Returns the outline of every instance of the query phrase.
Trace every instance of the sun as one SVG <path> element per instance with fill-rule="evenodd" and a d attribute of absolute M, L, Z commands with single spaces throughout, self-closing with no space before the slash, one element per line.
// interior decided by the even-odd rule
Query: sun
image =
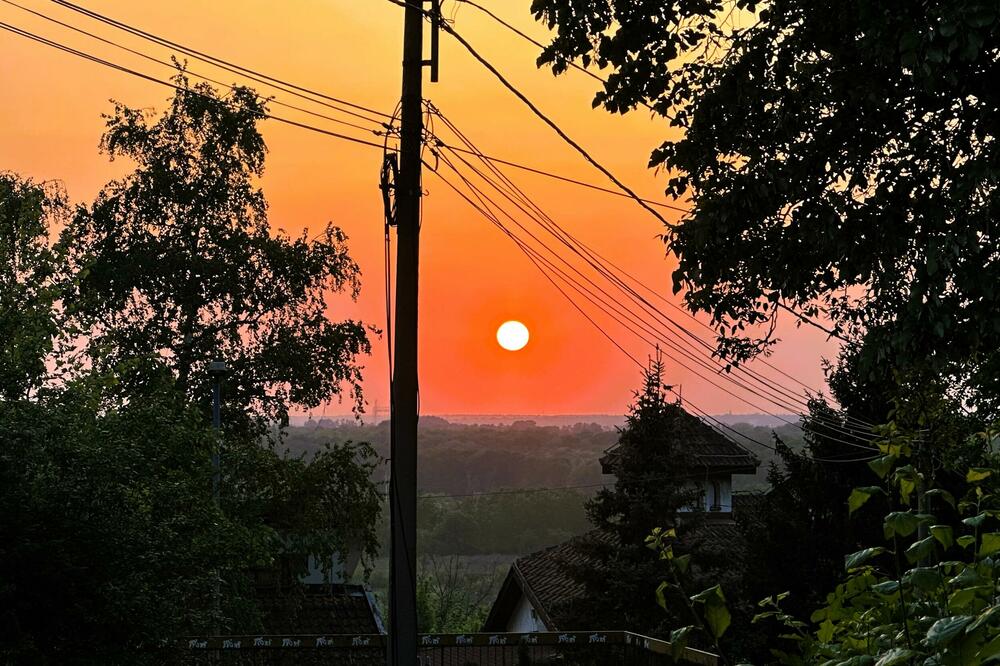
<path fill-rule="evenodd" d="M 529 332 L 527 327 L 519 321 L 511 320 L 503 323 L 498 329 L 496 335 L 498 343 L 503 348 L 510 351 L 516 351 L 520 350 L 526 346 L 529 340 Z"/>

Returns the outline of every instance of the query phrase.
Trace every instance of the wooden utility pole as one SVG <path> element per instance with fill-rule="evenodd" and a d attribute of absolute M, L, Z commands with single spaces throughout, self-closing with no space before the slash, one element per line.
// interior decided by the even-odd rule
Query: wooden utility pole
<path fill-rule="evenodd" d="M 418 406 L 417 347 L 419 238 L 422 188 L 421 177 L 421 154 L 423 134 L 423 104 L 422 79 L 425 62 L 423 58 L 424 0 L 408 0 L 405 10 L 399 163 L 399 172 L 395 187 L 395 222 L 397 229 L 394 365 L 391 390 L 390 510 L 391 514 L 390 645 L 390 666 L 417 666 L 416 562 L 417 436 Z"/>

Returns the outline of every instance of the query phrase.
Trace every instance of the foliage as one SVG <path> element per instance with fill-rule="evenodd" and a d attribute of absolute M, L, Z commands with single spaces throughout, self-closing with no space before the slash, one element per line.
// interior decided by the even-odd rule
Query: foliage
<path fill-rule="evenodd" d="M 463 633 L 480 631 L 488 613 L 496 588 L 497 570 L 485 574 L 473 575 L 466 564 L 454 556 L 440 558 L 430 556 L 423 559 L 417 583 L 418 628 L 421 633 Z"/>
<path fill-rule="evenodd" d="M 237 516 L 221 512 L 211 500 L 210 454 L 214 438 L 201 415 L 187 407 L 166 384 L 148 392 L 144 399 L 102 409 L 105 379 L 93 377 L 58 392 L 46 392 L 34 401 L 0 401 L 0 505 L 7 508 L 0 513 L 0 628 L 4 663 L 140 663 L 151 654 L 142 650 L 179 635 L 210 632 L 216 624 L 254 626 L 255 614 L 247 584 L 250 569 L 269 564 L 278 546 L 275 531 L 259 523 L 242 523 Z M 214 581 L 223 580 L 219 609 L 215 609 Z"/>
<path fill-rule="evenodd" d="M 701 435 L 703 424 L 668 399 L 662 380 L 663 365 L 657 358 L 645 373 L 643 389 L 637 394 L 615 449 L 611 452 L 616 479 L 613 488 L 602 488 L 586 506 L 594 530 L 578 542 L 584 561 L 565 563 L 566 572 L 585 589 L 580 598 L 555 611 L 562 626 L 584 629 L 624 628 L 641 633 L 658 634 L 675 624 L 683 608 L 676 599 L 669 600 L 666 618 L 648 591 L 667 575 L 667 563 L 651 557 L 644 540 L 656 528 L 674 529 L 681 539 L 683 550 L 697 562 L 691 573 L 699 582 L 715 576 L 737 576 L 730 553 L 719 553 L 706 531 L 700 530 L 700 511 L 685 512 L 680 520 L 679 510 L 694 505 L 701 497 L 701 491 L 693 481 L 697 476 L 684 445 Z"/>
<path fill-rule="evenodd" d="M 222 492 L 224 511 L 243 514 L 248 522 L 259 521 L 281 534 L 281 553 L 292 566 L 291 574 L 306 574 L 307 555 L 330 565 L 324 574 L 333 577 L 345 556 L 359 555 L 364 578 L 368 577 L 380 549 L 378 527 L 381 516 L 382 496 L 372 478 L 382 461 L 368 443 L 326 442 L 317 452 L 295 456 L 279 456 L 271 448 L 230 439 L 222 454 L 229 484 Z M 230 460 L 230 450 L 237 454 Z"/>
<path fill-rule="evenodd" d="M 0 172 L 0 399 L 11 400 L 25 397 L 40 385 L 46 373 L 45 360 L 52 351 L 56 330 L 54 303 L 58 296 L 59 256 L 48 240 L 54 223 L 61 221 L 66 213 L 65 195 L 57 185 L 23 179 L 12 173 Z"/>
<path fill-rule="evenodd" d="M 860 0 L 826 4 L 802 0 L 680 0 L 532 0 L 534 15 L 557 32 L 538 60 L 561 72 L 572 59 L 611 70 L 594 103 L 620 113 L 645 103 L 684 133 L 654 151 L 650 163 L 669 172 L 668 194 L 690 198 L 692 211 L 664 236 L 680 261 L 673 280 L 691 308 L 711 312 L 720 336 L 720 351 L 736 363 L 772 345 L 779 312 L 831 320 L 833 334 L 856 343 L 856 366 L 864 379 L 889 376 L 886 369 L 921 369 L 929 377 L 944 377 L 984 414 L 995 415 L 998 404 L 1000 315 L 998 283 L 1000 260 L 996 252 L 997 88 L 994 84 L 1000 41 L 1000 15 L 994 2 L 959 0 L 925 3 Z"/>
<path fill-rule="evenodd" d="M 882 522 L 884 545 L 870 545 L 845 556 L 846 575 L 827 597 L 825 605 L 813 613 L 810 620 L 819 627 L 813 631 L 808 624 L 784 612 L 779 596 L 765 599 L 759 619 L 778 618 L 795 648 L 786 651 L 774 650 L 783 663 L 963 664 L 972 665 L 994 660 L 1000 653 L 1000 609 L 997 605 L 997 581 L 999 573 L 1000 532 L 995 531 L 1000 510 L 996 461 L 988 467 L 973 467 L 963 476 L 967 491 L 959 501 L 950 491 L 935 487 L 910 463 L 914 450 L 914 438 L 891 423 L 882 430 L 885 439 L 879 445 L 881 455 L 869 464 L 882 484 L 854 489 L 847 503 L 850 513 L 868 510 L 873 498 L 885 497 L 891 505 Z M 979 434 L 980 445 L 996 438 L 996 431 Z"/>
<path fill-rule="evenodd" d="M 661 561 L 665 562 L 668 579 L 661 582 L 656 591 L 656 600 L 662 609 L 673 614 L 673 610 L 668 606 L 668 591 L 682 600 L 688 612 L 688 619 L 694 622 L 670 631 L 670 639 L 673 660 L 677 662 L 693 636 L 700 635 L 714 648 L 715 654 L 719 655 L 724 665 L 729 663 L 720 641 L 730 627 L 732 619 L 722 588 L 718 583 L 690 597 L 685 584 L 691 573 L 691 554 L 677 555 L 674 550 L 677 539 L 677 531 L 673 528 L 667 529 L 655 528 L 646 540 L 647 547 L 657 552 Z"/>
<path fill-rule="evenodd" d="M 154 120 L 149 113 L 117 103 L 100 146 L 113 158 L 125 157 L 136 163 L 133 172 L 106 185 L 90 207 L 80 208 L 61 238 L 76 278 L 65 302 L 76 332 L 86 338 L 89 361 L 98 368 L 113 368 L 140 358 L 154 358 L 171 370 L 179 390 L 206 409 L 211 393 L 207 365 L 220 358 L 230 366 L 226 386 L 227 426 L 263 434 L 270 423 L 286 424 L 290 407 L 312 408 L 340 397 L 346 385 L 358 410 L 363 406 L 357 357 L 371 351 L 364 326 L 354 321 L 335 322 L 328 317 L 326 295 L 343 291 L 356 298 L 360 287 L 358 267 L 348 254 L 344 232 L 328 223 L 313 238 L 305 231 L 295 239 L 270 228 L 264 195 L 254 182 L 263 172 L 266 148 L 256 125 L 267 113 L 263 100 L 249 88 L 236 87 L 223 98 L 206 83 L 191 84 L 182 70 L 173 79 L 178 88 L 166 113 Z M 122 389 L 134 395 L 143 391 L 142 376 L 135 377 L 136 385 Z"/>
<path fill-rule="evenodd" d="M 420 497 L 418 520 L 418 540 L 422 552 L 433 555 L 481 555 L 503 553 L 520 555 L 530 553 L 585 533 L 590 527 L 583 507 L 588 496 L 572 489 L 563 491 L 520 493 L 503 491 L 496 495 L 436 499 L 433 495 Z"/>

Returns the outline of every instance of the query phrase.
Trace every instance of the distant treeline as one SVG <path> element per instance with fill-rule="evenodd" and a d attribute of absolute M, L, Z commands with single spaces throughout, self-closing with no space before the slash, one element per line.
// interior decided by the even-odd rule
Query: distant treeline
<path fill-rule="evenodd" d="M 617 431 L 597 424 L 580 423 L 570 426 L 540 426 L 528 420 L 506 425 L 472 425 L 451 423 L 439 417 L 423 417 L 420 422 L 420 442 L 418 476 L 419 491 L 426 494 L 460 494 L 489 492 L 506 489 L 547 488 L 599 484 L 611 478 L 602 475 L 599 461 L 602 453 L 617 442 Z M 388 456 L 389 429 L 387 421 L 372 426 L 348 422 L 322 421 L 316 424 L 290 428 L 286 443 L 293 453 L 309 453 L 319 449 L 325 441 L 369 441 L 384 458 Z M 795 450 L 801 450 L 803 443 L 801 431 L 795 426 L 786 425 L 775 429 L 738 423 L 732 428 L 755 440 L 772 446 L 775 434 Z M 735 476 L 734 481 L 736 491 L 766 488 L 767 469 L 776 456 L 772 451 L 733 435 L 762 461 L 756 476 Z"/>

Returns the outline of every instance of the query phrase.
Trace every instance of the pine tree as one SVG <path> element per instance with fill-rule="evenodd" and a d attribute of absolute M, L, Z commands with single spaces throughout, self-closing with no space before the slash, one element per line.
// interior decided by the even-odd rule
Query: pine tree
<path fill-rule="evenodd" d="M 680 511 L 700 502 L 702 491 L 693 481 L 696 476 L 685 444 L 700 436 L 706 426 L 669 398 L 670 387 L 663 383 L 664 364 L 656 357 L 644 373 L 643 388 L 637 392 L 616 446 L 609 450 L 603 462 L 618 476 L 613 487 L 602 489 L 587 505 L 588 516 L 595 529 L 579 541 L 580 560 L 562 563 L 568 573 L 583 589 L 583 594 L 558 609 L 559 629 L 619 629 L 655 634 L 689 623 L 682 603 L 668 603 L 667 613 L 656 604 L 655 589 L 668 574 L 664 565 L 644 542 L 654 528 L 675 528 L 682 541 L 677 550 L 692 553 L 696 578 L 703 579 L 712 567 L 702 532 L 700 512 Z"/>

